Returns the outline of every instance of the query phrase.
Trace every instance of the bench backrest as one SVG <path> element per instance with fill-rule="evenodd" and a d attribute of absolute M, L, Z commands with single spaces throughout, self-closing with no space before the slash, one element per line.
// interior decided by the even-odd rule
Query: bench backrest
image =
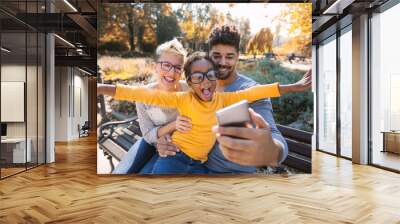
<path fill-rule="evenodd" d="M 312 154 L 311 147 L 312 133 L 296 129 L 286 126 L 281 125 L 277 125 L 278 129 L 282 134 L 286 141 L 288 145 L 289 153 L 287 158 L 284 162 L 284 164 L 302 171 L 307 173 L 311 173 L 312 166 L 311 161 Z"/>

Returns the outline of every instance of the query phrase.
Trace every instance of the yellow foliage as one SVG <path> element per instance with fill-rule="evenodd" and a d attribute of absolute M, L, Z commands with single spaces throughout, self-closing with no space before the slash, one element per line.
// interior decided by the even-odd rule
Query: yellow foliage
<path fill-rule="evenodd" d="M 304 54 L 304 56 L 311 56 L 312 27 L 312 3 L 295 3 L 291 4 L 288 4 L 287 7 L 280 16 L 282 21 L 284 19 L 291 24 L 288 30 L 290 36 L 290 40 L 282 46 L 279 50 L 283 53 L 297 52 L 299 54 Z"/>
<path fill-rule="evenodd" d="M 205 13 L 208 18 L 206 20 L 197 13 L 197 9 L 193 10 L 188 10 L 184 11 L 183 18 L 179 24 L 182 31 L 184 35 L 184 42 L 194 43 L 196 45 L 201 44 L 206 42 L 210 33 L 213 28 L 217 25 L 223 24 L 226 20 L 223 12 L 219 12 L 216 8 L 210 7 L 209 12 Z"/>
<path fill-rule="evenodd" d="M 146 23 L 145 25 L 145 29 L 143 37 L 143 43 L 151 43 L 156 44 L 156 42 L 157 38 L 156 35 L 154 31 L 155 30 L 153 26 L 150 24 Z"/>
<path fill-rule="evenodd" d="M 149 58 L 131 58 L 127 59 L 118 57 L 105 56 L 98 59 L 98 64 L 100 68 L 101 73 L 104 80 L 127 80 L 141 77 L 143 78 L 151 76 L 155 73 L 154 68 L 154 63 L 153 59 Z"/>
<path fill-rule="evenodd" d="M 267 52 L 271 52 L 272 51 L 272 47 L 273 35 L 270 30 L 269 28 L 263 28 L 258 32 L 249 40 L 246 51 L 249 54 L 255 55 L 259 54 L 263 54 Z"/>
<path fill-rule="evenodd" d="M 166 16 L 171 16 L 173 12 L 173 10 L 170 4 L 164 4 L 162 5 L 161 14 L 162 14 Z"/>
<path fill-rule="evenodd" d="M 285 12 L 291 23 L 289 30 L 290 33 L 297 33 L 302 36 L 307 37 L 311 37 L 312 27 L 312 4 L 310 3 L 295 3 L 293 4 L 289 4 L 288 7 L 287 11 Z"/>
<path fill-rule="evenodd" d="M 195 27 L 194 25 L 192 12 L 185 12 L 185 19 L 181 22 L 180 26 L 182 31 L 185 33 L 185 37 L 188 39 L 193 39 L 195 31 Z"/>

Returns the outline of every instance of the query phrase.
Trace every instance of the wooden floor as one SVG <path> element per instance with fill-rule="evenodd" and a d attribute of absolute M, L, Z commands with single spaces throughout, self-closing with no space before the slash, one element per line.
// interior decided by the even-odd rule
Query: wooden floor
<path fill-rule="evenodd" d="M 318 152 L 313 153 L 313 175 L 275 176 L 184 177 L 162 177 L 104 176 L 96 175 L 96 143 L 94 137 L 67 144 L 57 144 L 56 156 L 57 160 L 55 164 L 42 166 L 0 181 L 0 223 L 178 223 L 386 223 L 400 223 L 400 175 L 368 166 L 353 165 L 348 161 Z"/>
<path fill-rule="evenodd" d="M 377 150 L 373 152 L 373 157 L 372 159 L 374 164 L 386 167 L 397 170 L 400 170 L 400 154 L 398 154 L 390 152 L 382 152 L 378 150 Z"/>
<path fill-rule="evenodd" d="M 0 168 L 1 170 L 1 176 L 2 178 L 5 177 L 12 175 L 16 173 L 21 172 L 26 170 L 24 166 L 24 168 L 19 168 L 19 167 L 17 168 Z"/>

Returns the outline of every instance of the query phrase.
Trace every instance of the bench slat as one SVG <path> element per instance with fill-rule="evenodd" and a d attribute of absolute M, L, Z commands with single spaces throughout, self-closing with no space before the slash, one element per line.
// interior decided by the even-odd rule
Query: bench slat
<path fill-rule="evenodd" d="M 312 137 L 312 133 L 307 132 L 300 130 L 288 127 L 287 126 L 277 125 L 277 127 L 284 137 L 287 138 L 293 139 L 298 141 L 306 143 L 311 144 Z"/>
<path fill-rule="evenodd" d="M 113 157 L 117 160 L 120 161 L 127 152 L 126 150 L 121 147 L 116 143 L 110 139 L 107 139 L 100 144 L 99 143 L 100 147 L 101 147 L 109 153 L 110 153 L 112 157 Z"/>
<path fill-rule="evenodd" d="M 312 171 L 312 166 L 311 159 L 295 153 L 290 153 L 284 162 L 284 164 L 290 167 L 297 169 L 306 173 L 311 173 Z"/>
<path fill-rule="evenodd" d="M 128 151 L 129 149 L 136 141 L 129 141 L 125 139 L 127 138 L 120 136 L 119 136 L 115 138 L 114 141 L 123 148 L 124 148 L 125 151 Z"/>
<path fill-rule="evenodd" d="M 305 156 L 309 158 L 311 158 L 311 145 L 296 141 L 291 139 L 285 138 L 286 141 L 288 145 L 289 151 L 292 152 Z"/>

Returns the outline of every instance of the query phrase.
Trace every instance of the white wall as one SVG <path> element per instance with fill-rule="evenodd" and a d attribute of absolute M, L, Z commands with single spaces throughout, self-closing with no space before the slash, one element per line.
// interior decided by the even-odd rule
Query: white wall
<path fill-rule="evenodd" d="M 9 64 L 4 64 L 6 65 L 2 65 L 1 70 L 2 70 L 1 75 L 1 81 L 8 81 L 12 82 L 16 81 L 21 82 L 25 82 L 25 76 L 26 72 L 25 69 L 26 69 L 25 65 Z M 25 122 L 7 122 L 7 136 L 10 137 L 25 137 Z M 27 94 L 28 97 L 27 102 L 31 102 L 32 101 L 31 97 L 36 97 L 36 88 L 34 93 L 30 93 L 29 90 Z M 30 70 L 35 69 L 31 66 L 28 66 L 28 74 Z M 32 120 L 29 113 L 28 114 L 28 121 Z M 7 108 L 1 108 L 1 110 L 7 110 Z M 36 83 L 33 84 L 36 85 Z"/>
<path fill-rule="evenodd" d="M 69 95 L 68 97 L 69 89 L 69 82 L 70 84 L 68 73 L 69 69 L 66 67 L 56 67 L 55 70 L 55 141 L 68 141 L 68 118 L 69 114 L 68 111 L 69 103 L 68 105 Z"/>
<path fill-rule="evenodd" d="M 73 86 L 74 84 L 74 90 L 73 95 L 74 103 L 72 125 L 73 129 L 72 130 L 72 134 L 74 137 L 78 137 L 78 128 L 77 130 L 78 125 L 82 126 L 86 120 L 87 122 L 88 120 L 88 78 L 86 77 L 80 76 L 83 74 L 79 71 L 75 69 L 74 81 Z M 75 73 L 78 71 L 78 75 Z"/>
<path fill-rule="evenodd" d="M 25 82 L 25 72 L 26 74 L 25 68 L 26 70 L 25 65 L 20 65 L 16 64 L 12 65 L 8 65 L 2 65 L 1 68 L 1 80 L 4 81 L 18 81 Z M 7 122 L 7 137 L 25 137 L 25 123 L 23 122 Z M 1 108 L 1 110 L 7 110 L 7 108 Z"/>
<path fill-rule="evenodd" d="M 7 138 L 25 138 L 25 134 L 29 140 L 30 139 L 32 155 L 33 161 L 34 163 L 38 157 L 40 163 L 44 163 L 44 149 L 45 151 L 44 134 L 44 102 L 43 76 L 41 67 L 32 66 L 28 65 L 27 67 L 23 64 L 3 64 L 1 67 L 1 78 L 2 82 L 22 82 L 26 83 L 26 107 L 22 106 L 22 114 L 26 109 L 27 120 L 20 122 L 5 122 L 7 125 Z M 1 108 L 2 112 L 13 113 L 11 108 L 5 108 Z M 7 96 L 2 95 L 2 98 Z M 36 69 L 40 69 L 37 72 Z M 26 76 L 28 80 L 25 80 Z M 37 158 L 37 152 L 39 155 Z"/>
<path fill-rule="evenodd" d="M 88 78 L 81 75 L 84 74 L 75 68 L 69 67 L 56 67 L 56 75 L 55 108 L 55 122 L 56 128 L 55 137 L 55 141 L 68 141 L 79 138 L 78 125 L 83 125 L 88 119 Z"/>

